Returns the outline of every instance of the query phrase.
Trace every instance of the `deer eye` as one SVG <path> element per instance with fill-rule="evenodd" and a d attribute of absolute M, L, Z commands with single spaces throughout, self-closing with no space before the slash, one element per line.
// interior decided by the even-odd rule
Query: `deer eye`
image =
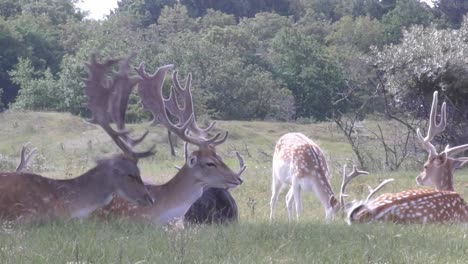
<path fill-rule="evenodd" d="M 127 176 L 131 178 L 132 181 L 136 181 L 137 182 L 142 183 L 142 181 L 140 177 L 130 174 L 127 174 Z"/>
<path fill-rule="evenodd" d="M 212 162 L 208 162 L 205 164 L 209 167 L 216 167 L 216 164 Z"/>

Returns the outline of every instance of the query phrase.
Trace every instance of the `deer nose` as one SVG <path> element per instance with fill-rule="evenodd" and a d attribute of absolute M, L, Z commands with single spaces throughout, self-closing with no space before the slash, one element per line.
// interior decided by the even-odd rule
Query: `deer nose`
<path fill-rule="evenodd" d="M 243 183 L 243 182 L 242 178 L 238 177 L 239 185 Z"/>
<path fill-rule="evenodd" d="M 421 180 L 421 175 L 419 175 L 416 177 L 416 181 L 417 185 L 422 185 Z"/>

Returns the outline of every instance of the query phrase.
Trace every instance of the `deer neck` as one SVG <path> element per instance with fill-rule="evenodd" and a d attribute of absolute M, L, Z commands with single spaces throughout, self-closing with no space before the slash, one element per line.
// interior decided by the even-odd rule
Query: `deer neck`
<path fill-rule="evenodd" d="M 185 165 L 173 178 L 163 185 L 148 186 L 148 190 L 156 201 L 155 205 L 147 209 L 152 223 L 164 225 L 175 218 L 184 216 L 194 202 L 201 197 L 206 186 L 205 184 L 192 175 L 193 171 L 189 171 Z"/>
<path fill-rule="evenodd" d="M 437 179 L 440 181 L 435 185 L 437 186 L 436 190 L 441 190 L 454 191 L 453 180 L 453 173 L 455 169 L 453 165 L 453 161 L 450 157 L 447 161 L 447 165 L 443 167 L 442 176 L 445 176 L 443 177 L 439 177 L 442 179 Z"/>
<path fill-rule="evenodd" d="M 63 203 L 69 213 L 71 218 L 82 218 L 87 216 L 95 210 L 110 203 L 114 189 L 108 176 L 106 168 L 100 168 L 106 165 L 101 164 L 81 175 L 72 179 L 68 179 L 60 180 L 58 190 L 60 191 Z"/>

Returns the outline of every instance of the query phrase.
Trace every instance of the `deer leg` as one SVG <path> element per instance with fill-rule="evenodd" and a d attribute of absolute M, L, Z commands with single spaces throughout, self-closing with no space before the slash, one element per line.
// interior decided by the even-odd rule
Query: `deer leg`
<path fill-rule="evenodd" d="M 301 192 L 301 188 L 299 184 L 299 183 L 293 181 L 293 184 L 291 189 L 293 190 L 293 195 L 295 204 L 296 214 L 296 218 L 299 219 L 300 215 L 302 212 L 302 205 Z"/>
<path fill-rule="evenodd" d="M 270 221 L 272 221 L 274 217 L 274 213 L 276 205 L 278 198 L 279 193 L 282 186 L 282 182 L 273 175 L 272 184 L 272 194 L 270 202 Z"/>
<path fill-rule="evenodd" d="M 289 221 L 291 221 L 293 216 L 293 207 L 294 203 L 293 186 L 291 186 L 286 196 L 286 205 L 288 213 L 288 217 Z"/>

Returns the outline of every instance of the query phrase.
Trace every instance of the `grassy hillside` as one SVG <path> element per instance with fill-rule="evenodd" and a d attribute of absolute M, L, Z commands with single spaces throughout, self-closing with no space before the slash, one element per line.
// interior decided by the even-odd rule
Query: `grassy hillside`
<path fill-rule="evenodd" d="M 237 168 L 234 151 L 241 151 L 248 167 L 244 175 L 245 183 L 232 191 L 240 209 L 240 221 L 238 225 L 194 228 L 179 232 L 121 221 L 107 223 L 91 220 L 27 227 L 21 227 L 4 225 L 0 231 L 0 263 L 79 263 L 156 263 L 393 263 L 466 263 L 468 250 L 467 231 L 465 226 L 442 226 L 346 225 L 339 217 L 330 223 L 324 222 L 324 210 L 312 194 L 303 194 L 304 213 L 300 222 L 288 224 L 284 202 L 284 193 L 279 199 L 277 211 L 277 220 L 271 225 L 268 221 L 271 178 L 271 158 L 276 140 L 284 133 L 295 131 L 305 133 L 321 145 L 332 167 L 334 190 L 338 191 L 342 164 L 354 164 L 351 148 L 335 127 L 329 123 L 305 125 L 287 123 L 220 121 L 217 126 L 219 130 L 229 130 L 229 140 L 218 149 L 231 167 Z M 0 148 L 2 168 L 13 169 L 17 162 L 22 143 L 29 141 L 40 151 L 32 166 L 32 170 L 45 176 L 61 178 L 74 177 L 92 167 L 96 159 L 117 151 L 106 134 L 98 127 L 91 125 L 72 115 L 55 113 L 28 113 L 8 112 L 0 115 Z M 145 179 L 152 182 L 164 182 L 176 173 L 174 166 L 183 163 L 181 143 L 177 159 L 170 157 L 166 140 L 166 131 L 158 127 L 151 127 L 146 146 L 155 143 L 158 151 L 155 156 L 142 161 L 140 166 Z M 370 175 L 356 179 L 348 188 L 352 199 L 366 196 L 368 184 L 375 186 L 379 179 L 392 177 L 397 180 L 385 188 L 385 191 L 397 191 L 415 187 L 414 180 L 419 170 L 401 170 L 396 172 L 372 171 Z M 468 174 L 463 170 L 456 173 L 456 189 L 468 198 Z M 145 131 L 146 124 L 130 125 L 135 134 Z M 366 144 L 378 151 L 379 143 L 370 139 Z M 394 124 L 383 124 L 391 129 Z M 376 125 L 369 121 L 368 126 Z"/>

